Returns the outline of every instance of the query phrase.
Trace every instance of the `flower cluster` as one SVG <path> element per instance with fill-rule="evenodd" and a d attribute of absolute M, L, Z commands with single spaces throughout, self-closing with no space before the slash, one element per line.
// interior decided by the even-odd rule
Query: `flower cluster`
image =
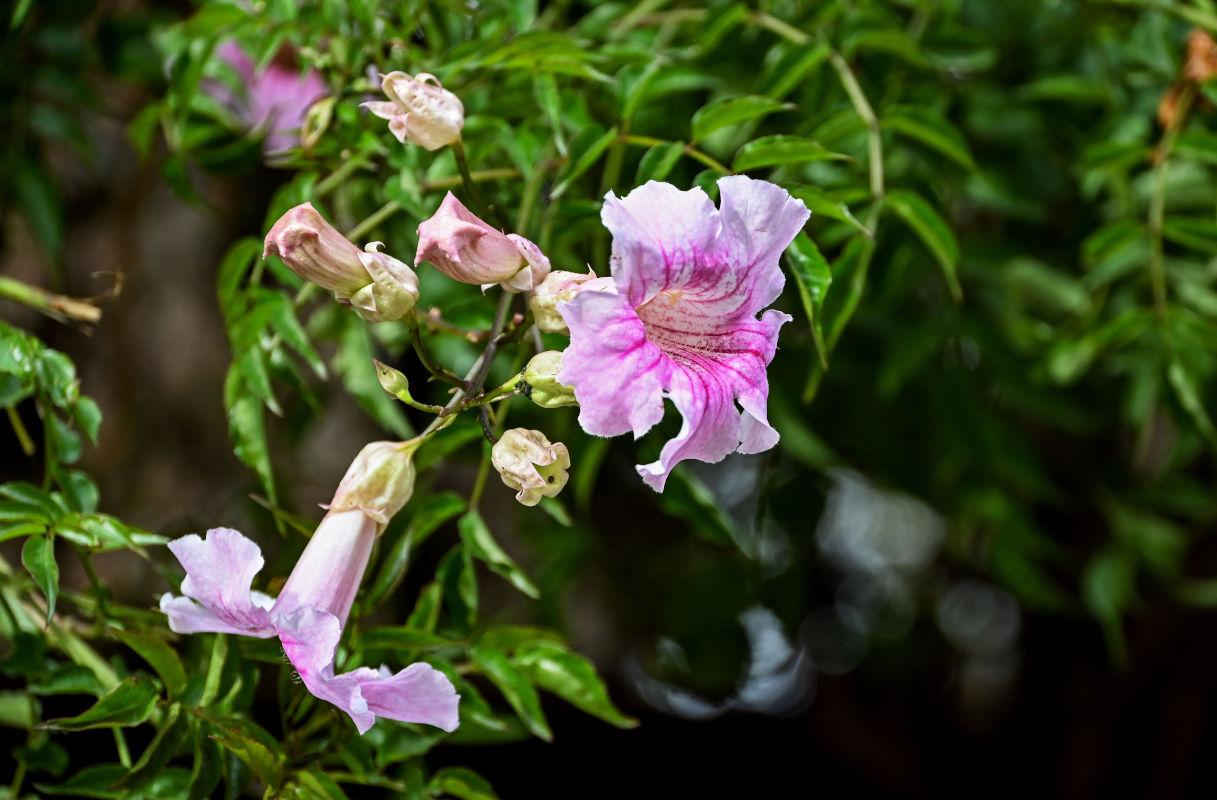
<path fill-rule="evenodd" d="M 278 639 L 308 690 L 345 711 L 363 733 L 379 716 L 455 729 L 459 696 L 446 676 L 425 663 L 396 672 L 361 667 L 337 674 L 334 657 L 376 539 L 414 491 L 413 451 L 467 405 L 477 405 L 491 448 L 491 463 L 519 502 L 529 507 L 558 494 L 568 482 L 570 451 L 538 430 L 515 428 L 495 437 L 488 422 L 487 404 L 520 393 L 546 409 L 578 404 L 581 428 L 594 436 L 643 435 L 659 422 L 669 399 L 683 418 L 679 433 L 664 445 L 657 461 L 637 468 L 645 482 L 660 492 L 675 465 L 690 458 L 714 463 L 732 452 L 755 453 L 773 447 L 779 436 L 767 419 L 767 366 L 774 357 L 779 329 L 791 317 L 769 308 L 784 287 L 778 259 L 809 218 L 805 206 L 775 184 L 734 175 L 719 180 L 720 207 L 699 188 L 684 191 L 652 181 L 621 198 L 607 193 L 601 219 L 613 236 L 609 276 L 556 270 L 537 244 L 484 222 L 449 191 L 433 216 L 419 224 L 415 267 L 426 261 L 455 281 L 504 291 L 502 312 L 510 307 L 512 293 L 527 292 L 532 317 L 517 316 L 515 325 L 571 338 L 566 349 L 538 352 L 518 375 L 493 392 L 480 391 L 490 363 L 476 367 L 465 380 L 446 375 L 460 389 L 443 409 L 414 401 L 403 373 L 376 362 L 382 385 L 394 398 L 439 415 L 420 437 L 406 442 L 377 442 L 367 445 L 347 470 L 324 517 L 276 599 L 251 589 L 263 561 L 257 545 L 227 527 L 178 539 L 169 546 L 187 571 L 179 596 L 165 595 L 160 604 L 175 632 L 215 631 Z M 287 211 L 266 235 L 264 256 L 277 255 L 295 274 L 331 292 L 371 323 L 405 319 L 413 324 L 420 288 L 414 269 L 371 244 L 360 250 L 306 202 Z M 434 150 L 451 144 L 471 192 L 460 143 L 464 106 L 432 76 L 393 72 L 382 78 L 388 101 L 364 104 L 399 140 Z M 503 312 L 488 356 L 502 340 Z"/>

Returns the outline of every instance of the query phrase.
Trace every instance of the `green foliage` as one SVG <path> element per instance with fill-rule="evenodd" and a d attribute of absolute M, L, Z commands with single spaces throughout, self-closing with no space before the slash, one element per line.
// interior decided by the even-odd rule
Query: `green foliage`
<path fill-rule="evenodd" d="M 340 230 L 412 262 L 417 228 L 451 189 L 494 225 L 536 241 L 557 268 L 608 270 L 610 238 L 597 218 L 602 197 L 653 179 L 714 192 L 717 178 L 742 171 L 784 186 L 814 213 L 783 259 L 790 287 L 778 307 L 802 317 L 784 330 L 770 376 L 770 414 L 783 439 L 764 468 L 727 467 L 755 483 L 747 503 L 726 508 L 715 472 L 681 467 L 661 497 L 627 496 L 686 548 L 675 555 L 630 554 L 646 587 L 622 603 L 643 631 L 674 644 L 666 669 L 717 690 L 734 689 L 741 670 L 722 643 L 744 608 L 772 605 L 790 630 L 801 622 L 824 565 L 812 530 L 826 470 L 843 467 L 928 504 L 945 532 L 945 574 L 983 575 L 1038 613 L 1090 615 L 1118 664 L 1128 657 L 1125 622 L 1159 593 L 1199 605 L 1215 605 L 1213 583 L 1189 557 L 1217 518 L 1209 476 L 1217 443 L 1212 382 L 1217 375 L 1216 201 L 1217 127 L 1207 85 L 1190 84 L 1180 71 L 1190 25 L 1217 31 L 1217 19 L 1196 4 L 906 1 L 642 4 L 236 2 L 211 0 L 182 20 L 166 20 L 116 75 L 168 82 L 162 98 L 132 119 L 128 135 L 147 158 L 164 142 L 163 176 L 185 198 L 197 167 L 234 175 L 269 159 L 228 98 L 240 86 L 215 50 L 236 41 L 260 67 L 286 60 L 319 72 L 332 95 L 311 113 L 299 145 L 270 159 L 283 176 L 261 228 L 308 200 Z M 386 438 L 426 437 L 414 460 L 420 473 L 452 467 L 443 483 L 423 473 L 415 497 L 383 534 L 340 650 L 347 668 L 427 660 L 451 679 L 462 696 L 457 744 L 562 737 L 552 698 L 623 729 L 637 722 L 615 706 L 593 664 L 565 643 L 562 599 L 585 566 L 628 533 L 612 529 L 626 448 L 576 436 L 575 418 L 484 393 L 515 375 L 536 348 L 523 299 L 506 295 L 497 311 L 483 294 L 420 265 L 421 304 L 407 320 L 370 325 L 245 237 L 231 244 L 217 269 L 217 298 L 232 355 L 222 397 L 233 448 L 281 522 L 298 502 L 280 481 L 304 436 L 344 392 Z M 114 550 L 142 560 L 167 540 L 104 515 L 96 484 L 73 466 L 100 430 L 100 407 L 81 392 L 72 361 L 28 334 L 0 322 L 0 402 L 24 451 L 41 457 L 43 480 L 0 484 L 0 541 L 20 542 L 21 566 L 0 563 L 0 633 L 17 644 L 0 667 L 28 690 L 0 693 L 0 723 L 29 733 L 17 759 L 43 794 L 97 797 L 235 797 L 257 788 L 279 797 L 343 798 L 345 785 L 416 797 L 495 798 L 489 783 L 464 767 L 427 771 L 426 753 L 451 739 L 431 727 L 381 722 L 365 737 L 292 680 L 274 642 L 169 635 L 159 613 L 114 605 L 93 576 L 91 557 Z M 48 146 L 91 149 L 77 105 L 94 95 L 80 76 L 92 46 L 69 16 L 92 6 L 18 3 L 10 14 L 6 78 L 17 96 L 0 205 L 19 209 L 42 248 L 57 260 L 65 242 L 62 193 L 45 165 Z M 491 513 L 490 492 L 504 492 L 485 457 L 510 413 L 564 437 L 574 455 L 569 496 L 509 515 Z M 396 69 L 437 74 L 467 110 L 461 151 L 401 146 L 358 102 L 379 90 L 368 75 Z M 70 764 L 71 732 L 104 727 L 115 733 L 115 752 Z M 381 390 L 373 358 L 408 374 L 413 405 Z M 45 721 L 39 697 L 81 695 L 80 714 Z M 61 560 L 74 554 L 92 580 L 86 591 L 62 585 Z M 255 701 L 278 668 L 279 718 Z M 929 615 L 939 589 L 927 588 L 903 612 Z M 122 729 L 145 725 L 142 752 L 130 754 Z M 1164 129 L 1154 115 L 1169 90 L 1177 111 Z M 37 60 L 55 69 L 27 83 L 19 66 Z M 545 625 L 501 624 L 522 606 Z M 406 581 L 418 564 L 437 564 L 434 574 Z"/>

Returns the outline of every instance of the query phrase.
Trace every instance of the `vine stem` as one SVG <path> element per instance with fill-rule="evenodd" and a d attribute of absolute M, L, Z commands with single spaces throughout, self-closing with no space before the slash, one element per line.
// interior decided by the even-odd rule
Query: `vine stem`
<path fill-rule="evenodd" d="M 358 170 L 369 165 L 367 161 L 360 158 L 348 158 L 347 160 L 314 187 L 312 193 L 314 197 L 322 197 L 332 191 Z"/>
<path fill-rule="evenodd" d="M 23 422 L 20 418 L 15 405 L 10 405 L 6 409 L 9 420 L 13 430 L 18 439 L 19 443 L 24 454 L 28 457 L 34 455 L 36 451 L 36 445 Z"/>
<path fill-rule="evenodd" d="M 451 422 L 451 414 L 467 397 L 476 392 L 484 381 L 499 345 L 513 297 L 511 293 L 503 291 L 499 299 L 489 343 L 473 364 L 464 379 L 465 387 L 457 389 L 440 414 L 427 427 L 419 436 L 426 436 L 439 428 Z"/>
<path fill-rule="evenodd" d="M 491 216 L 499 227 L 505 227 L 495 208 L 488 205 L 481 193 L 469 170 L 465 151 L 462 140 L 458 139 L 449 146 L 453 152 L 464 187 L 469 194 L 471 200 L 482 216 Z"/>
<path fill-rule="evenodd" d="M 733 174 L 731 169 L 707 154 L 687 143 L 682 149 L 682 153 L 700 162 L 708 167 L 729 175 Z M 669 144 L 669 141 L 661 138 L 641 135 L 628 134 L 622 136 L 619 140 L 629 144 L 649 147 L 662 144 Z"/>
<path fill-rule="evenodd" d="M 66 296 L 33 286 L 12 278 L 0 276 L 0 297 L 26 305 L 52 317 L 63 317 L 91 324 L 99 322 L 102 310 L 88 301 Z"/>
<path fill-rule="evenodd" d="M 1154 154 L 1153 180 L 1147 219 L 1147 227 L 1150 244 L 1150 256 L 1148 267 L 1155 312 L 1160 319 L 1166 316 L 1168 302 L 1168 292 L 1163 243 L 1163 231 L 1165 214 L 1166 182 L 1170 158 L 1175 142 L 1184 123 L 1195 95 L 1195 86 L 1189 82 L 1180 93 L 1175 115 Z"/>

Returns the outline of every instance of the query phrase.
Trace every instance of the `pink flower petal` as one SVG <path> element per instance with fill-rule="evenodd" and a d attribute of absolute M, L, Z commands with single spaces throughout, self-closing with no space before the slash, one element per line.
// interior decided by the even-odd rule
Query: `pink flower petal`
<path fill-rule="evenodd" d="M 615 436 L 632 430 L 636 438 L 644 434 L 662 418 L 663 408 L 661 389 L 667 380 L 670 361 L 647 338 L 645 329 L 630 301 L 623 295 L 604 292 L 583 292 L 569 302 L 558 304 L 558 310 L 571 330 L 571 344 L 563 353 L 563 371 L 557 376 L 560 383 L 573 386 L 580 406 L 579 422 L 586 432 L 599 436 Z"/>
<path fill-rule="evenodd" d="M 459 697 L 446 677 L 428 665 L 414 664 L 394 675 L 364 667 L 334 676 L 334 655 L 341 633 L 338 619 L 328 612 L 302 606 L 279 618 L 279 632 L 284 651 L 311 693 L 343 710 L 350 716 L 361 734 L 373 726 L 377 715 L 404 721 L 432 724 L 450 731 L 459 725 L 457 709 Z"/>
<path fill-rule="evenodd" d="M 168 615 L 171 629 L 181 633 L 206 632 L 229 632 L 265 638 L 274 635 L 275 630 L 265 603 L 268 597 L 251 591 L 252 580 L 264 564 L 259 547 L 234 529 L 216 528 L 208 531 L 205 539 L 192 534 L 169 543 L 169 547 L 188 573 L 181 585 L 183 597 L 163 596 L 160 607 Z"/>
<path fill-rule="evenodd" d="M 358 679 L 369 709 L 379 716 L 406 722 L 430 724 L 447 731 L 454 731 L 459 724 L 458 706 L 460 698 L 450 680 L 442 673 L 425 663 L 415 663 L 393 675 L 373 672 L 374 677 L 364 675 L 365 670 L 357 670 L 350 674 L 360 673 Z"/>
<path fill-rule="evenodd" d="M 750 302 L 739 312 L 753 315 L 776 300 L 784 286 L 784 276 L 778 262 L 782 253 L 807 222 L 810 214 L 803 203 L 775 184 L 738 175 L 721 178 L 718 182 L 721 198 L 719 216 L 722 227 L 715 249 L 721 260 L 735 271 L 743 272 L 742 288 Z"/>
<path fill-rule="evenodd" d="M 648 301 L 660 290 L 684 288 L 713 243 L 719 229 L 718 213 L 709 197 L 699 188 L 681 192 L 670 184 L 651 181 L 619 200 L 611 191 L 606 197 L 601 216 L 603 223 L 613 235 L 611 271 L 618 290 L 636 306 Z"/>

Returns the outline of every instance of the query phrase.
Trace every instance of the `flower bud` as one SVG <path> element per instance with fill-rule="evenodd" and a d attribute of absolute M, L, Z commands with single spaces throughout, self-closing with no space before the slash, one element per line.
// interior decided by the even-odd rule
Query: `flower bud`
<path fill-rule="evenodd" d="M 573 388 L 559 382 L 557 377 L 562 368 L 562 353 L 558 351 L 545 351 L 534 356 L 529 362 L 521 375 L 523 393 L 536 404 L 545 408 L 556 408 L 566 406 L 577 406 Z"/>
<path fill-rule="evenodd" d="M 505 485 L 517 491 L 516 499 L 523 505 L 535 506 L 543 496 L 555 497 L 567 483 L 570 460 L 566 446 L 561 443 L 550 443 L 540 431 L 517 428 L 506 431 L 492 449 L 492 464 L 500 474 Z"/>
<path fill-rule="evenodd" d="M 421 223 L 418 229 L 419 242 L 414 265 L 427 261 L 455 280 L 487 287 L 500 282 L 507 291 L 527 291 L 543 279 L 550 271 L 550 262 L 533 243 L 517 234 L 506 235 L 484 222 L 467 209 L 450 191 L 433 217 Z"/>
<path fill-rule="evenodd" d="M 382 88 L 390 101 L 367 102 L 362 105 L 379 118 L 390 120 L 389 129 L 403 145 L 407 139 L 431 152 L 459 140 L 464 121 L 464 107 L 456 95 L 444 89 L 433 75 L 421 73 L 414 77 L 398 70 L 382 76 Z"/>
<path fill-rule="evenodd" d="M 310 203 L 306 202 L 289 210 L 274 225 L 266 237 L 263 256 L 278 255 L 287 267 L 306 280 L 332 291 L 337 300 L 352 305 L 363 318 L 375 322 L 399 319 L 412 310 L 419 296 L 417 276 L 408 265 L 377 250 L 381 243 L 372 243 L 362 252 L 323 218 Z"/>
<path fill-rule="evenodd" d="M 373 359 L 377 372 L 378 381 L 385 392 L 403 402 L 412 402 L 413 398 L 409 390 L 409 382 L 404 373 L 377 360 Z"/>
<path fill-rule="evenodd" d="M 338 299 L 346 301 L 354 293 L 369 283 L 370 278 L 362 262 L 359 249 L 323 218 L 309 201 L 288 210 L 272 227 L 265 240 L 263 257 L 273 254 L 278 256 L 288 268 L 304 279 L 332 291 Z"/>
<path fill-rule="evenodd" d="M 566 323 L 557 310 L 558 303 L 569 301 L 580 292 L 589 290 L 610 291 L 615 292 L 615 285 L 611 277 L 597 278 L 593 270 L 585 275 L 573 272 L 557 270 L 551 272 L 539 283 L 534 286 L 530 294 L 529 300 L 535 323 L 541 331 L 569 335 L 569 330 Z"/>
<path fill-rule="evenodd" d="M 384 246 L 379 242 L 371 242 L 360 255 L 361 263 L 371 278 L 372 282 L 353 294 L 349 302 L 363 318 L 371 322 L 380 322 L 400 319 L 412 311 L 419 297 L 418 279 L 414 270 L 403 262 L 384 253 L 379 252 L 378 248 Z"/>
<path fill-rule="evenodd" d="M 412 457 L 420 442 L 416 439 L 399 442 L 382 441 L 370 443 L 363 448 L 349 467 L 328 507 L 331 513 L 353 510 L 358 510 L 378 523 L 382 530 L 392 516 L 408 502 L 413 492 L 415 473 Z"/>

